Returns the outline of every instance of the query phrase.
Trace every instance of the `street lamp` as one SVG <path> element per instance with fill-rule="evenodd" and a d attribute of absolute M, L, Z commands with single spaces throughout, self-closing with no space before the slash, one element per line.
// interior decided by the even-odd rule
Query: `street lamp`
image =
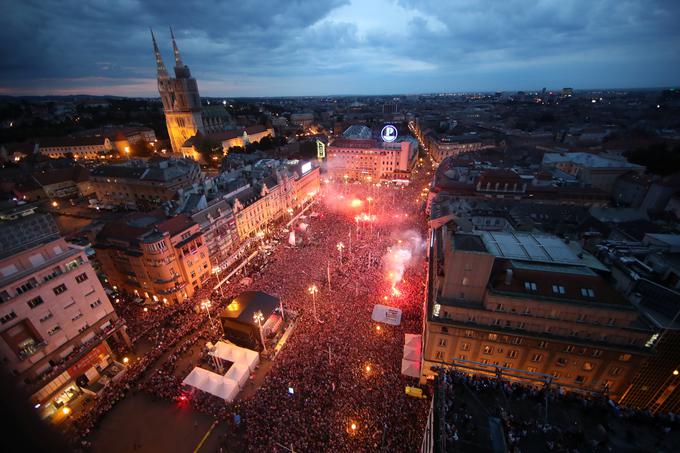
<path fill-rule="evenodd" d="M 224 297 L 223 290 L 223 288 L 219 281 L 219 273 L 221 269 L 220 266 L 216 266 L 212 268 L 212 273 L 215 274 L 219 288 L 221 297 Z"/>
<path fill-rule="evenodd" d="M 340 262 L 342 265 L 342 253 L 345 246 L 342 242 L 338 242 L 336 246 L 336 247 L 339 252 L 340 258 Z"/>
<path fill-rule="evenodd" d="M 212 304 L 210 300 L 209 299 L 205 299 L 200 303 L 200 307 L 206 311 L 208 316 L 211 328 L 215 329 L 214 328 L 214 326 L 210 313 L 210 309 Z"/>
<path fill-rule="evenodd" d="M 309 294 L 312 296 L 313 304 L 313 315 L 316 321 L 320 323 L 323 322 L 317 317 L 316 310 L 316 306 L 315 301 L 316 295 L 319 291 L 316 285 L 312 284 L 308 289 Z"/>
<path fill-rule="evenodd" d="M 264 319 L 264 317 L 261 311 L 258 311 L 254 313 L 253 318 L 258 325 L 260 333 L 262 345 L 263 347 L 263 352 L 266 352 L 267 350 L 263 333 L 262 322 Z"/>

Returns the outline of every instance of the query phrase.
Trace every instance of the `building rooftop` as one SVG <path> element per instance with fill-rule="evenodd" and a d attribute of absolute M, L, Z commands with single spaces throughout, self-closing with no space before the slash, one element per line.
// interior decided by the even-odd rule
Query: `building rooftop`
<path fill-rule="evenodd" d="M 500 258 L 504 258 L 553 263 L 580 264 L 578 256 L 560 239 L 551 235 L 538 234 L 519 232 L 495 232 L 485 231 L 480 233 L 482 240 L 488 252 Z"/>
<path fill-rule="evenodd" d="M 569 162 L 580 166 L 592 168 L 628 168 L 643 169 L 644 167 L 639 165 L 630 163 L 624 160 L 620 160 L 601 156 L 594 154 L 583 152 L 573 152 L 569 153 L 545 153 L 543 159 L 543 164 L 550 165 Z"/>

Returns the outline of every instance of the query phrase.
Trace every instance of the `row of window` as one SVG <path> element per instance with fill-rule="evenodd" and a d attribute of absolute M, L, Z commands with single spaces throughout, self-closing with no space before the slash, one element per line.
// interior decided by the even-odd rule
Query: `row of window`
<path fill-rule="evenodd" d="M 560 318 L 560 311 L 554 309 L 550 311 L 547 317 L 555 319 Z M 585 322 L 587 319 L 587 315 L 583 313 L 579 313 L 575 320 L 578 322 Z M 507 311 L 505 305 L 501 303 L 497 303 L 495 310 L 498 311 Z M 616 324 L 616 318 L 608 318 L 607 325 L 612 326 Z M 525 307 L 521 314 L 527 315 L 531 314 L 529 307 Z M 513 313 L 517 312 L 515 308 L 510 308 L 509 312 Z M 470 317 L 468 322 L 474 322 L 476 318 Z M 498 323 L 495 324 L 498 325 Z"/>
<path fill-rule="evenodd" d="M 611 376 L 616 376 L 620 375 L 624 368 L 617 366 L 613 366 L 609 368 L 608 373 Z M 585 371 L 592 371 L 595 365 L 591 362 L 585 361 L 582 366 L 581 369 Z M 568 360 L 565 358 L 557 358 L 555 365 L 559 367 L 564 367 L 568 364 Z M 534 363 L 541 363 L 543 356 L 539 353 L 535 353 L 530 360 Z M 436 351 L 435 356 L 435 360 L 444 360 L 445 355 L 444 351 Z M 512 350 L 508 353 L 507 358 L 517 358 L 517 351 Z M 510 362 L 504 362 L 502 366 L 506 368 L 513 368 L 513 364 Z M 490 363 L 489 359 L 482 358 L 478 360 L 485 365 Z M 537 372 L 537 367 L 527 367 L 527 371 L 532 372 Z M 466 354 L 462 354 L 457 357 L 461 360 L 467 360 Z M 494 361 L 493 364 L 500 367 L 500 361 Z M 559 372 L 552 372 L 554 377 L 559 377 Z M 493 351 L 487 353 L 485 348 L 485 353 L 491 354 Z"/>
<path fill-rule="evenodd" d="M 524 287 L 526 291 L 533 292 L 538 292 L 538 286 L 536 282 L 524 281 Z M 552 293 L 556 295 L 565 295 L 566 291 L 564 286 L 557 284 L 552 284 Z M 595 294 L 594 290 L 590 288 L 580 288 L 580 295 L 583 297 L 594 298 Z"/>

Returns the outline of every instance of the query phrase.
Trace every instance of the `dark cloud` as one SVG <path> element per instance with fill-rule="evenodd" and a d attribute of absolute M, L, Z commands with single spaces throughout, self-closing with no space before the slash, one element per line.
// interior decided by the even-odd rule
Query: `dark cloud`
<path fill-rule="evenodd" d="M 486 0 L 390 0 L 206 1 L 187 0 L 175 3 L 164 0 L 4 0 L 0 22 L 0 93 L 90 92 L 141 95 L 155 95 L 154 69 L 148 26 L 153 27 L 168 67 L 172 65 L 168 26 L 173 25 L 185 62 L 190 65 L 203 94 L 246 95 L 407 92 L 532 88 L 538 86 L 654 86 L 675 84 L 680 70 L 680 26 L 680 1 L 666 0 L 640 2 L 623 0 Z"/>

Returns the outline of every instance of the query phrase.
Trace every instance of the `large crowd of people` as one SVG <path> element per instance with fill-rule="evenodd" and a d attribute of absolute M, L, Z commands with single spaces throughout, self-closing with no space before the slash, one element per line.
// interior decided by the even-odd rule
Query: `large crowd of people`
<path fill-rule="evenodd" d="M 404 333 L 417 333 L 421 331 L 425 264 L 424 255 L 415 257 L 398 285 L 399 295 L 393 295 L 391 282 L 386 279 L 382 258 L 397 242 L 400 232 L 409 229 L 425 234 L 425 223 L 418 215 L 420 187 L 373 186 L 350 183 L 326 186 L 320 200 L 290 227 L 306 222 L 308 229 L 298 229 L 298 243 L 293 247 L 287 244 L 288 232 L 280 226 L 264 240 L 279 244 L 271 253 L 262 253 L 218 290 L 213 290 L 215 279 L 200 290 L 189 303 L 145 311 L 138 304 L 120 303 L 121 316 L 128 321 L 133 342 L 143 340 L 154 343 L 149 352 L 132 361 L 123 378 L 107 387 L 91 408 L 72 424 L 76 431 L 75 439 L 84 439 L 110 409 L 129 392 L 143 391 L 161 399 L 172 400 L 232 424 L 235 416 L 241 421 L 240 434 L 250 451 L 282 451 L 292 446 L 297 451 L 414 451 L 420 444 L 428 406 L 427 402 L 407 396 L 403 387 L 415 384 L 415 379 L 400 375 Z M 232 297 L 244 289 L 264 291 L 281 299 L 285 310 L 300 314 L 284 347 L 276 358 L 262 385 L 251 398 L 229 405 L 219 398 L 197 391 L 186 392 L 181 386 L 182 372 L 176 368 L 178 359 L 189 350 L 219 338 L 221 333 L 196 306 L 203 298 L 210 298 L 214 314 L 223 309 Z M 371 311 L 377 302 L 402 309 L 401 326 L 389 326 L 371 321 Z M 377 216 L 373 224 L 355 222 L 356 213 L 368 209 Z M 309 288 L 312 284 L 317 287 L 315 319 Z M 248 288 L 241 285 L 241 276 L 253 278 Z M 350 199 L 362 199 L 363 205 L 351 207 Z M 336 248 L 339 241 L 346 245 L 342 253 Z"/>
<path fill-rule="evenodd" d="M 489 377 L 469 374 L 456 370 L 447 370 L 439 374 L 443 378 L 444 432 L 447 451 L 475 451 L 492 443 L 488 420 L 495 417 L 499 420 L 502 431 L 497 434 L 504 438 L 509 451 L 603 451 L 669 451 L 678 440 L 680 418 L 672 414 L 653 415 L 647 412 L 617 407 L 603 396 L 586 396 L 573 392 L 566 392 L 557 387 L 547 387 L 542 384 L 526 384 Z"/>

